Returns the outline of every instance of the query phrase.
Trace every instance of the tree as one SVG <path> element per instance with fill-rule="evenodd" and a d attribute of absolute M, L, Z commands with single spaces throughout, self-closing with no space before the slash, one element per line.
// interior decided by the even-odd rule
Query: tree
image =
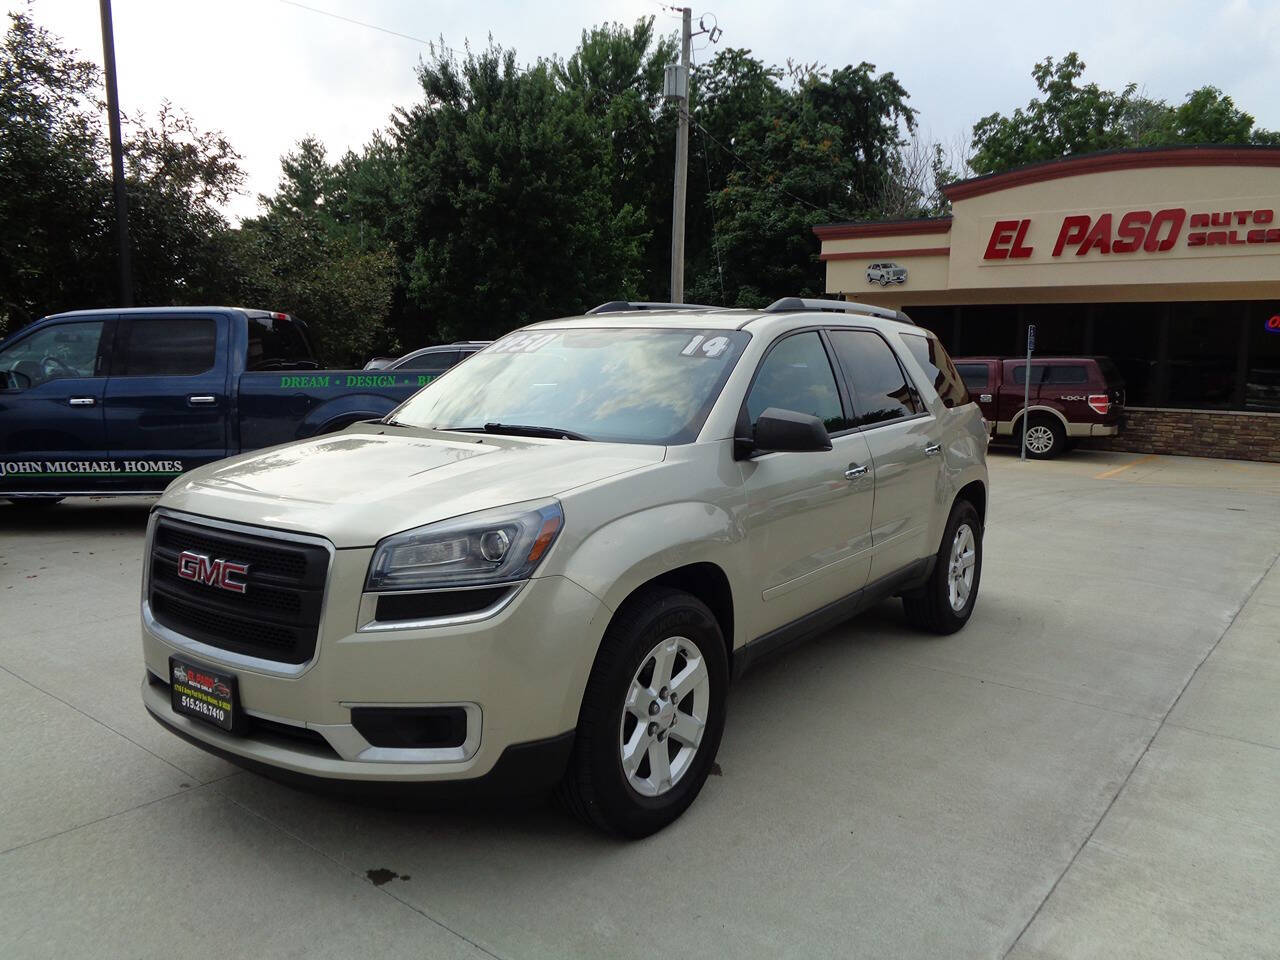
<path fill-rule="evenodd" d="M 313 138 L 306 138 L 282 160 L 282 177 L 274 195 L 260 197 L 263 215 L 246 221 L 230 238 L 222 253 L 232 265 L 230 284 L 233 300 L 288 312 L 308 323 L 321 360 L 328 364 L 361 367 L 371 354 L 399 346 L 386 323 L 392 302 L 395 266 L 390 245 L 372 240 L 362 245 L 342 211 L 351 201 L 342 166 L 335 168 L 328 163 L 324 146 Z"/>
<path fill-rule="evenodd" d="M 1178 107 L 1140 95 L 1136 84 L 1129 84 L 1118 92 L 1079 82 L 1087 65 L 1072 51 L 1057 63 L 1050 56 L 1033 66 L 1032 75 L 1043 98 L 1033 98 L 1025 108 L 1017 108 L 1010 117 L 995 113 L 983 118 L 974 126 L 972 167 L 978 174 L 988 174 L 1027 164 L 1105 149 L 1206 144 L 1280 144 L 1280 134 L 1256 128 L 1253 116 L 1237 109 L 1231 98 L 1210 85 L 1191 91 Z"/>
<path fill-rule="evenodd" d="M 783 86 L 783 70 L 765 66 L 743 50 L 725 50 L 710 62 L 698 80 L 703 99 L 694 103 L 694 123 L 711 147 L 719 150 L 727 167 L 722 183 L 707 199 L 714 221 L 711 248 L 717 262 L 717 276 L 704 275 L 690 284 L 691 295 L 733 305 L 758 306 L 784 295 L 819 293 L 824 288 L 822 264 L 814 256 L 811 227 L 836 220 L 879 216 L 887 201 L 885 170 L 893 168 L 902 145 L 901 130 L 914 130 L 915 112 L 907 105 L 908 95 L 892 73 L 876 74 L 874 65 L 864 63 L 831 71 L 801 70 L 797 85 Z"/>
<path fill-rule="evenodd" d="M 496 336 L 523 324 L 573 312 L 631 292 L 637 253 L 636 222 L 630 211 L 612 206 L 607 147 L 581 98 L 558 85 L 554 66 L 544 61 L 521 71 L 512 52 L 492 46 L 479 54 L 468 52 L 458 65 L 442 50 L 419 69 L 424 99 L 395 120 L 395 136 L 404 161 L 412 254 L 408 262 L 409 294 L 427 320 L 418 335 L 443 338 Z"/>
<path fill-rule="evenodd" d="M 117 303 L 113 200 L 99 71 L 22 13 L 12 13 L 0 53 L 0 333 L 55 311 Z M 225 268 L 220 256 L 227 224 L 219 210 L 242 180 L 237 154 L 220 134 L 201 132 L 187 115 L 165 104 L 153 124 L 138 116 L 128 121 L 125 154 L 136 300 L 141 304 L 187 303 L 209 299 L 224 287 Z"/>

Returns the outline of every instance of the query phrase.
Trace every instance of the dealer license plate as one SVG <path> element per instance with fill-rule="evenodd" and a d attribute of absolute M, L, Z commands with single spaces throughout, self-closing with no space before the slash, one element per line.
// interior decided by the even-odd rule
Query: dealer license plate
<path fill-rule="evenodd" d="M 174 711 L 212 724 L 228 731 L 236 731 L 239 708 L 235 676 L 219 672 L 172 657 L 169 662 L 170 674 L 171 704 Z"/>

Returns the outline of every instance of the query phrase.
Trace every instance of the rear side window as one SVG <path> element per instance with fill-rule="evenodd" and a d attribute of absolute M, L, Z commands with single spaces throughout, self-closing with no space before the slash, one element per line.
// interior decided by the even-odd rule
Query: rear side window
<path fill-rule="evenodd" d="M 1042 383 L 1048 385 L 1060 385 L 1083 384 L 1088 382 L 1088 374 L 1086 366 L 1082 364 L 1052 364 L 1047 367 Z"/>
<path fill-rule="evenodd" d="M 917 361 L 930 379 L 946 407 L 951 408 L 969 403 L 970 399 L 967 387 L 945 350 L 937 340 L 928 336 L 912 334 L 904 334 L 902 338 Z"/>
<path fill-rule="evenodd" d="M 825 349 L 817 332 L 810 331 L 789 336 L 773 347 L 762 364 L 747 398 L 748 415 L 753 426 L 763 411 L 772 407 L 813 415 L 822 420 L 828 432 L 837 432 L 851 426 L 845 420 L 835 377 Z"/>
<path fill-rule="evenodd" d="M 830 330 L 829 334 L 853 397 L 855 426 L 866 426 L 912 416 L 923 410 L 892 350 L 879 334 L 866 330 Z"/>
<path fill-rule="evenodd" d="M 247 318 L 248 350 L 245 368 L 250 371 L 269 369 L 288 369 L 298 365 L 315 367 L 309 345 L 297 323 L 287 316 L 258 316 Z"/>
<path fill-rule="evenodd" d="M 1027 381 L 1026 372 L 1026 365 L 1022 364 L 1014 367 L 1013 372 L 1013 382 L 1018 385 L 1025 385 Z M 1046 367 L 1038 365 L 1033 365 L 1031 384 L 1036 385 L 1042 382 Z"/>
<path fill-rule="evenodd" d="M 398 369 L 433 372 L 441 372 L 456 364 L 460 358 L 459 351 L 435 351 L 409 357 L 390 365 L 390 369 Z"/>
<path fill-rule="evenodd" d="M 956 363 L 957 372 L 970 393 L 987 393 L 990 382 L 989 369 L 986 364 Z"/>
<path fill-rule="evenodd" d="M 216 324 L 214 320 L 202 318 L 134 318 L 130 324 L 123 360 L 123 376 L 188 376 L 206 372 L 215 365 Z"/>

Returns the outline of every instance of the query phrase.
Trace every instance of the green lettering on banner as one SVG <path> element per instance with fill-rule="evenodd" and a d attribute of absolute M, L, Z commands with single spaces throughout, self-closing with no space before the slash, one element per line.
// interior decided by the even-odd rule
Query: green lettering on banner
<path fill-rule="evenodd" d="M 317 388 L 330 386 L 330 378 L 327 374 L 323 376 L 282 376 L 280 385 L 281 389 L 290 388 Z"/>
<path fill-rule="evenodd" d="M 436 378 L 435 375 L 426 374 L 428 375 L 419 375 L 417 378 L 417 386 L 423 386 L 431 382 Z"/>

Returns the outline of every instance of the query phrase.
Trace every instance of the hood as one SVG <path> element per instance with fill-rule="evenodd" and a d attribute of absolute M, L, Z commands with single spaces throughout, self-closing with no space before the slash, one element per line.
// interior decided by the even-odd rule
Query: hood
<path fill-rule="evenodd" d="M 661 462 L 665 447 L 452 433 L 365 423 L 334 434 L 236 457 L 200 468 L 172 483 L 159 503 L 163 507 L 209 517 L 325 536 L 339 548 L 370 546 L 389 534 L 491 507 L 553 497 L 570 489 Z"/>

